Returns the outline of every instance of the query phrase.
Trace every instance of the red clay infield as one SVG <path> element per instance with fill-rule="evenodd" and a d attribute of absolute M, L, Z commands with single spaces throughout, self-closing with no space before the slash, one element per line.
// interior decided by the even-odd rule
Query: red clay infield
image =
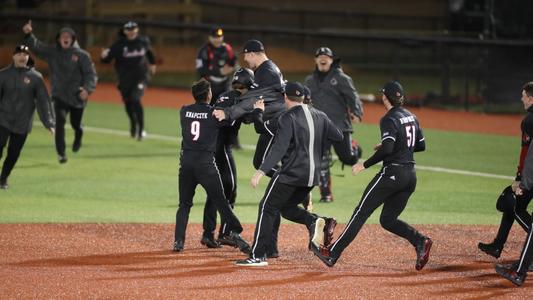
<path fill-rule="evenodd" d="M 523 287 L 518 288 L 496 274 L 493 269 L 494 259 L 478 251 L 476 246 L 478 241 L 490 241 L 497 230 L 496 226 L 446 225 L 421 225 L 416 227 L 435 240 L 430 260 L 423 272 L 414 270 L 415 250 L 405 241 L 386 232 L 377 225 L 366 225 L 335 267 L 327 268 L 307 250 L 307 233 L 302 225 L 281 225 L 279 246 L 282 257 L 270 260 L 267 268 L 245 268 L 234 266 L 232 261 L 245 257 L 233 248 L 208 249 L 200 245 L 201 226 L 196 224 L 189 225 L 185 252 L 178 254 L 170 251 L 174 225 L 122 224 L 0 224 L 0 299 L 72 298 L 197 299 L 358 299 L 412 299 L 457 298 L 480 299 L 491 298 L 530 299 L 533 294 L 533 280 L 527 280 Z M 471 114 L 462 112 L 446 112 L 423 108 L 413 110 L 419 117 L 423 126 L 428 128 L 509 135 L 519 135 L 520 116 Z M 146 105 L 165 107 L 178 107 L 192 101 L 187 91 L 151 88 L 147 91 L 144 101 Z M 526 235 L 521 229 L 514 228 L 501 259 L 517 259 Z M 100 84 L 91 101 L 120 102 L 119 94 L 111 84 Z M 365 122 L 377 123 L 383 112 L 378 104 L 365 105 Z M 253 225 L 245 225 L 244 237 L 250 241 L 253 234 Z M 344 225 L 339 225 L 336 232 L 340 232 Z"/>

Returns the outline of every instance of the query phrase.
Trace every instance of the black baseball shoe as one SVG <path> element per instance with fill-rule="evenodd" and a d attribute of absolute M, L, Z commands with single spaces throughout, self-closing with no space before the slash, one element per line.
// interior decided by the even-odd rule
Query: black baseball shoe
<path fill-rule="evenodd" d="M 239 233 L 234 232 L 230 232 L 229 236 L 231 240 L 235 243 L 236 246 L 234 247 L 238 247 L 240 251 L 246 254 L 250 254 L 251 252 L 251 248 L 248 243 L 248 242 L 245 241 Z"/>
<path fill-rule="evenodd" d="M 323 219 L 325 219 L 324 234 L 323 247 L 328 247 L 333 239 L 334 230 L 337 224 L 336 219 L 332 218 L 327 218 L 327 217 Z"/>
<path fill-rule="evenodd" d="M 338 259 L 339 258 L 333 257 L 332 257 L 330 253 L 329 248 L 320 246 L 317 246 L 312 243 L 309 243 L 309 247 L 316 257 L 317 256 L 326 266 L 331 267 L 333 267 L 336 263 Z"/>
<path fill-rule="evenodd" d="M 184 248 L 184 241 L 180 240 L 178 240 L 174 242 L 173 247 L 173 251 L 176 252 L 183 252 Z"/>
<path fill-rule="evenodd" d="M 208 248 L 218 248 L 223 247 L 212 237 L 203 236 L 200 242 L 200 243 Z"/>
<path fill-rule="evenodd" d="M 82 145 L 82 141 L 83 131 L 81 131 L 81 133 L 75 135 L 75 138 L 72 147 L 72 151 L 75 153 L 79 151 Z"/>
<path fill-rule="evenodd" d="M 422 270 L 424 266 L 425 266 L 429 259 L 430 251 L 433 243 L 431 239 L 427 237 L 426 237 L 422 239 L 422 241 L 416 246 L 416 250 L 417 258 L 415 268 L 417 270 Z"/>
<path fill-rule="evenodd" d="M 225 245 L 233 247 L 238 247 L 236 243 L 232 240 L 229 234 L 224 234 L 226 235 L 219 235 L 218 239 L 217 237 L 217 242 L 222 245 Z"/>
<path fill-rule="evenodd" d="M 511 269 L 518 270 L 519 265 L 520 261 L 515 261 L 515 262 L 508 264 L 501 264 L 501 265 Z M 529 265 L 527 271 L 528 272 L 533 272 L 533 260 Z"/>
<path fill-rule="evenodd" d="M 0 182 L 0 189 L 6 190 L 10 187 L 9 186 L 7 182 L 7 179 L 1 179 Z"/>
<path fill-rule="evenodd" d="M 499 258 L 501 255 L 501 254 L 503 247 L 495 244 L 494 242 L 492 243 L 487 244 L 479 242 L 478 244 L 478 248 L 485 253 L 495 258 Z"/>
<path fill-rule="evenodd" d="M 58 158 L 58 160 L 60 164 L 64 164 L 67 163 L 68 159 L 67 159 L 66 155 L 59 155 Z"/>
<path fill-rule="evenodd" d="M 518 273 L 515 268 L 510 267 L 507 265 L 499 264 L 495 264 L 495 270 L 498 274 L 507 279 L 517 286 L 521 286 L 524 282 L 527 277 L 527 273 Z"/>
<path fill-rule="evenodd" d="M 250 258 L 242 260 L 237 260 L 235 263 L 235 265 L 239 266 L 254 267 L 261 267 L 268 266 L 268 262 L 267 262 L 266 258 Z"/>
<path fill-rule="evenodd" d="M 316 247 L 320 247 L 320 246 L 324 241 L 326 220 L 324 218 L 320 217 L 319 217 L 312 223 L 309 229 L 310 239 L 310 243 L 315 245 Z"/>

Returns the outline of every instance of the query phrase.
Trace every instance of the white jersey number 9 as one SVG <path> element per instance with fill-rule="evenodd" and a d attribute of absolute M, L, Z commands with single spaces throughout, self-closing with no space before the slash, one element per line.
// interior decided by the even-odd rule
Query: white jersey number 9
<path fill-rule="evenodd" d="M 199 139 L 200 135 L 200 122 L 198 121 L 193 121 L 191 124 L 191 133 L 194 137 L 193 136 L 193 141 L 197 141 Z"/>

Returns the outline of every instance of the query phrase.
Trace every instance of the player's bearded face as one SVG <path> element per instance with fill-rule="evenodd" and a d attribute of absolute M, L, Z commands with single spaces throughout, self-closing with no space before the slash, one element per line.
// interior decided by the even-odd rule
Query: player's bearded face
<path fill-rule="evenodd" d="M 255 62 L 255 53 L 245 53 L 244 56 L 244 60 L 252 70 L 255 70 L 257 66 L 257 64 Z"/>
<path fill-rule="evenodd" d="M 333 59 L 330 57 L 326 55 L 319 55 L 319 56 L 315 58 L 315 62 L 319 71 L 322 72 L 328 72 L 330 69 L 333 62 Z"/>

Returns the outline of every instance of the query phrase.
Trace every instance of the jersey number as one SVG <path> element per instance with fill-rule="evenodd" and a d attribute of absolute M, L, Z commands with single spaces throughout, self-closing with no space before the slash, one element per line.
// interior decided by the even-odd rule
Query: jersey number
<path fill-rule="evenodd" d="M 193 141 L 197 141 L 199 139 L 200 135 L 200 122 L 198 121 L 193 121 L 191 124 L 191 133 L 194 137 L 193 136 Z"/>
<path fill-rule="evenodd" d="M 410 147 L 414 147 L 416 138 L 416 130 L 415 132 L 416 127 L 413 125 L 409 125 L 404 128 L 406 128 L 407 142 L 407 146 Z"/>

